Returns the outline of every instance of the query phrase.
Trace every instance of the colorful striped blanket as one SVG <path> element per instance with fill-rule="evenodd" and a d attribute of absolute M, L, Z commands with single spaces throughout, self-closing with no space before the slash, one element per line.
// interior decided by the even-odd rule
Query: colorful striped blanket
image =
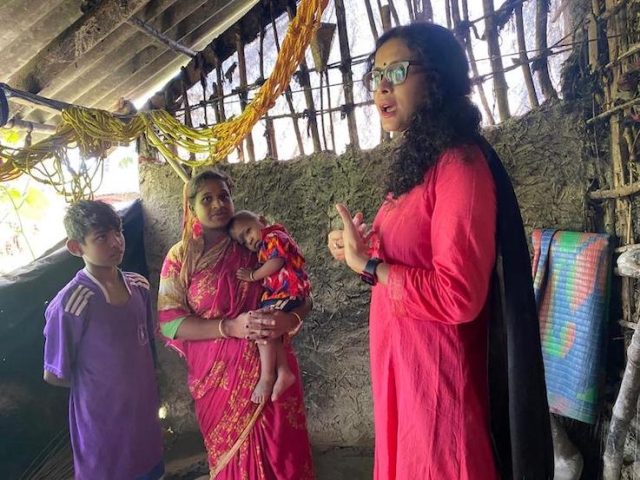
<path fill-rule="evenodd" d="M 610 236 L 603 234 L 573 232 L 545 229 L 533 231 L 534 258 L 532 263 L 535 295 L 538 307 L 548 400 L 551 412 L 589 423 L 595 423 L 598 411 L 598 396 L 604 369 L 605 354 L 604 349 L 611 274 L 612 246 Z"/>

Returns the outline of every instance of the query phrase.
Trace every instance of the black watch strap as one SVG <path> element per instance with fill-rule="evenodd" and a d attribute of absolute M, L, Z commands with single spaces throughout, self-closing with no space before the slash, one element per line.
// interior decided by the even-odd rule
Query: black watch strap
<path fill-rule="evenodd" d="M 361 272 L 360 277 L 361 280 L 366 283 L 373 286 L 377 284 L 377 279 L 376 270 L 378 266 L 382 261 L 380 258 L 372 257 L 367 262 L 363 271 Z"/>

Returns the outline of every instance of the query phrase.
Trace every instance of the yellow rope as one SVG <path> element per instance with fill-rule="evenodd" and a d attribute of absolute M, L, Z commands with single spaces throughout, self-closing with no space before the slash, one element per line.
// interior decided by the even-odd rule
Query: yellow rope
<path fill-rule="evenodd" d="M 150 144 L 165 157 L 193 167 L 214 164 L 225 158 L 251 131 L 259 119 L 266 114 L 286 88 L 293 74 L 303 58 L 305 51 L 320 23 L 322 13 L 329 0 L 302 0 L 299 4 L 296 17 L 290 23 L 272 74 L 261 87 L 252 101 L 239 116 L 206 128 L 196 129 L 187 127 L 164 110 L 141 112 L 128 121 L 124 121 L 103 110 L 78 107 L 69 108 L 62 112 L 62 121 L 56 134 L 32 146 L 19 149 L 13 149 L 0 145 L 0 182 L 11 180 L 26 172 L 37 180 L 56 185 L 64 190 L 64 183 L 77 183 L 76 179 L 64 181 L 49 174 L 46 169 L 38 172 L 36 167 L 47 159 L 54 159 L 54 171 L 69 165 L 65 149 L 77 146 L 83 159 L 94 158 L 101 163 L 107 151 L 114 143 L 131 142 L 144 133 Z M 183 158 L 178 155 L 178 147 L 192 154 L 208 155 L 205 159 Z M 69 196 L 76 197 L 86 195 L 86 187 L 79 190 L 77 185 L 74 194 L 64 191 Z"/>

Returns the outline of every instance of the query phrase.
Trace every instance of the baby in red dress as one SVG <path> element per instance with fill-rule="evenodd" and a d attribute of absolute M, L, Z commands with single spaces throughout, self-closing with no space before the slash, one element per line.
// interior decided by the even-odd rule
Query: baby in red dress
<path fill-rule="evenodd" d="M 267 225 L 265 218 L 249 211 L 244 210 L 236 213 L 229 224 L 229 233 L 233 240 L 257 254 L 260 267 L 255 270 L 240 268 L 236 274 L 239 279 L 249 282 L 262 281 L 264 291 L 261 300 L 261 307 L 276 308 L 288 312 L 303 303 L 310 294 L 310 283 L 304 268 L 305 261 L 297 244 L 284 227 L 279 224 Z M 260 378 L 251 398 L 254 403 L 261 403 L 270 398 L 274 401 L 289 387 L 295 382 L 295 378 L 288 365 L 286 354 L 281 337 L 264 345 L 258 344 L 261 362 Z"/>

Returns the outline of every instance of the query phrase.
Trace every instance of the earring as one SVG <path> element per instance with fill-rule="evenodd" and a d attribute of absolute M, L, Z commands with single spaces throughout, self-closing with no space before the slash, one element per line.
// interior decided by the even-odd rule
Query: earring
<path fill-rule="evenodd" d="M 193 221 L 192 228 L 192 235 L 194 239 L 198 239 L 203 236 L 201 235 L 203 234 L 202 225 L 198 219 L 197 218 Z"/>

